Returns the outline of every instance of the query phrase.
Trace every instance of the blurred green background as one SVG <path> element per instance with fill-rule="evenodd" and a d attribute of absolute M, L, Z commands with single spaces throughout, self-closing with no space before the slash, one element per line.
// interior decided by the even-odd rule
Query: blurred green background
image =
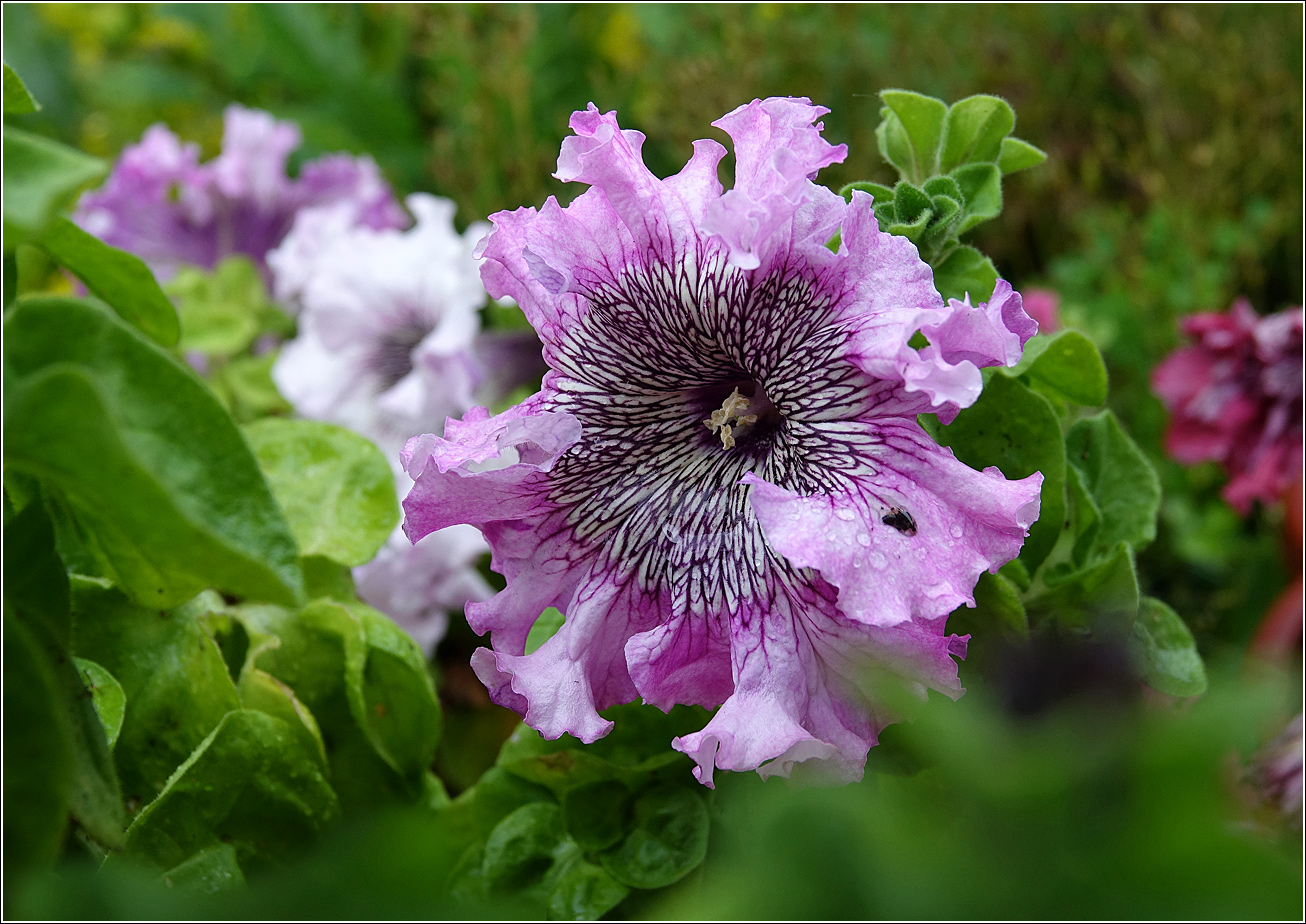
<path fill-rule="evenodd" d="M 237 101 L 298 121 L 306 139 L 296 161 L 337 149 L 372 154 L 401 194 L 424 189 L 456 200 L 460 225 L 492 212 L 579 193 L 551 178 L 569 114 L 591 101 L 647 134 L 646 162 L 660 176 L 679 170 L 697 137 L 726 138 L 708 123 L 755 96 L 802 95 L 830 108 L 825 136 L 850 147 L 847 160 L 820 175 L 832 188 L 856 179 L 893 180 L 875 145 L 880 89 L 900 86 L 952 101 L 977 92 L 1005 96 L 1018 111 L 1017 135 L 1048 151 L 1048 162 L 1005 183 L 1005 212 L 972 240 L 1018 288 L 1039 285 L 1061 293 L 1063 322 L 1086 331 L 1105 353 L 1111 377 L 1111 405 L 1158 467 L 1166 493 L 1157 541 L 1139 557 L 1141 590 L 1169 601 L 1190 625 L 1229 691 L 1160 735 L 1137 697 L 1085 712 L 1080 706 L 981 743 L 966 729 L 1003 711 L 975 696 L 922 721 L 870 765 L 886 771 L 840 793 L 757 795 L 777 785 L 732 778 L 723 795 L 724 836 L 694 880 L 652 910 L 622 905 L 619 913 L 789 916 L 1248 916 L 1297 913 L 1300 841 L 1253 836 L 1256 822 L 1230 820 L 1226 788 L 1233 749 L 1245 755 L 1299 702 L 1298 683 L 1247 691 L 1231 672 L 1258 619 L 1300 563 L 1284 559 L 1278 508 L 1239 518 L 1217 495 L 1224 478 L 1214 465 L 1185 469 L 1163 457 L 1164 411 L 1148 389 L 1149 370 L 1179 342 L 1176 319 L 1194 311 L 1223 310 L 1239 294 L 1264 313 L 1302 303 L 1302 7 L 1295 5 L 1126 6 L 598 5 L 406 5 L 4 4 L 4 55 L 45 107 L 24 125 L 110 159 L 159 120 L 216 154 L 224 105 Z M 361 884 L 421 875 L 420 829 L 394 835 L 382 820 L 372 832 L 342 839 L 319 858 L 311 881 Z M 303 894 L 281 906 L 263 904 L 282 887 L 269 882 L 238 913 L 323 915 L 432 913 L 416 893 L 395 895 L 388 909 L 368 890 L 356 909 Z M 100 880 L 89 905 L 64 905 L 73 893 L 55 887 L 28 910 L 53 915 L 179 913 L 177 905 L 141 906 L 129 887 Z M 1112 684 L 1088 668 L 1068 700 Z M 864 861 L 822 853 L 828 843 L 864 854 Z M 798 839 L 785 839 L 811 818 L 826 819 Z M 392 852 L 372 855 L 358 845 L 388 842 Z M 770 891 L 729 890 L 743 882 L 771 884 Z M 1047 779 L 1028 787 L 1034 757 Z M 1097 748 L 1081 766 L 1083 741 Z"/>

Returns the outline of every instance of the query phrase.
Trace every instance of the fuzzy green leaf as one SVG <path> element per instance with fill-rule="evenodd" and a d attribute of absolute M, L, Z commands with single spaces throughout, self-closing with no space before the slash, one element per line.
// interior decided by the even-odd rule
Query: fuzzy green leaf
<path fill-rule="evenodd" d="M 3 842 L 4 870 L 7 880 L 13 873 L 49 864 L 55 859 L 67 821 L 73 782 L 73 751 L 67 714 L 45 649 L 6 605 L 4 613 L 3 678 L 3 772 Z"/>
<path fill-rule="evenodd" d="M 948 110 L 944 126 L 938 168 L 938 173 L 950 173 L 957 167 L 964 164 L 982 162 L 996 163 L 1001 155 L 1002 141 L 1014 130 L 1015 114 L 1009 104 L 997 97 L 985 95 L 975 95 L 954 103 Z"/>
<path fill-rule="evenodd" d="M 1001 173 L 995 165 L 987 163 L 966 164 L 954 170 L 952 174 L 961 189 L 965 202 L 964 216 L 958 228 L 958 234 L 962 234 L 983 222 L 998 216 L 1002 209 Z"/>
<path fill-rule="evenodd" d="M 936 172 L 937 154 L 948 108 L 943 101 L 910 91 L 898 90 L 883 90 L 880 95 L 888 110 L 896 120 L 907 143 L 905 155 L 898 154 L 906 163 L 891 160 L 907 178 L 919 183 Z M 901 149 L 901 142 L 896 139 L 895 153 Z"/>
<path fill-rule="evenodd" d="M 1029 143 L 1014 137 L 1003 138 L 998 165 L 1004 176 L 1015 172 L 1039 165 L 1047 159 L 1046 153 Z"/>

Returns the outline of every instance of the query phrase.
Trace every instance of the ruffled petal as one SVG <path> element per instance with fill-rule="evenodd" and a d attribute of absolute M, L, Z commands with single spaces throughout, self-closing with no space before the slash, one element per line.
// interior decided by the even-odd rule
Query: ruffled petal
<path fill-rule="evenodd" d="M 532 654 L 522 656 L 478 648 L 471 663 L 495 702 L 522 713 L 526 722 L 550 740 L 568 733 L 589 744 L 610 732 L 613 723 L 598 715 L 599 710 L 634 699 L 637 694 L 624 661 L 624 644 L 631 634 L 644 629 L 654 614 L 642 606 L 641 594 L 602 572 L 593 574 L 579 586 L 566 608 L 567 618 L 559 631 Z"/>
<path fill-rule="evenodd" d="M 820 134 L 824 126 L 815 120 L 829 111 L 803 98 L 770 98 L 743 105 L 712 124 L 730 134 L 736 151 L 735 186 L 709 206 L 702 226 L 728 243 L 732 264 L 744 269 L 755 269 L 774 251 L 776 233 L 788 228 L 803 205 L 817 201 L 821 205 L 806 220 L 808 238 L 813 227 L 836 224 L 843 205 L 831 192 L 810 182 L 820 168 L 842 161 L 847 155 L 846 145 L 831 146 Z"/>
<path fill-rule="evenodd" d="M 633 681 L 644 701 L 668 712 L 675 704 L 692 704 L 714 709 L 729 697 L 733 689 L 730 655 L 730 626 L 728 616 L 707 617 L 668 613 L 655 627 L 632 636 L 625 646 L 625 658 Z"/>
<path fill-rule="evenodd" d="M 460 523 L 481 524 L 498 520 L 512 520 L 547 512 L 550 508 L 544 495 L 545 475 L 561 453 L 580 439 L 580 423 L 568 413 L 539 411 L 530 403 L 519 405 L 491 418 L 485 408 L 472 408 L 461 421 L 449 419 L 443 439 L 428 433 L 408 440 L 401 454 L 402 465 L 416 484 L 403 501 L 405 534 L 415 542 L 432 531 Z M 477 470 L 485 462 L 511 459 L 510 450 L 520 460 L 497 469 Z"/>
<path fill-rule="evenodd" d="M 710 787 L 714 769 L 757 770 L 763 776 L 790 776 L 802 765 L 804 778 L 826 782 L 850 782 L 861 778 L 868 749 L 875 744 L 880 730 L 897 716 L 878 698 L 891 691 L 923 698 L 927 689 L 936 689 L 954 698 L 962 694 L 954 658 L 965 656 L 965 639 L 943 634 L 943 619 L 910 622 L 891 627 L 867 626 L 847 619 L 832 608 L 830 599 L 807 592 L 796 598 L 788 590 L 773 594 L 768 608 L 743 614 L 731 637 L 731 654 L 735 680 L 733 692 L 704 729 L 673 741 L 673 746 L 696 760 L 695 776 Z"/>
<path fill-rule="evenodd" d="M 289 156 L 301 143 L 301 134 L 294 123 L 277 120 L 268 113 L 233 104 L 225 109 L 222 151 L 209 165 L 218 191 L 231 199 L 249 199 L 260 209 L 271 210 L 279 206 L 290 189 L 291 181 L 285 172 Z"/>
<path fill-rule="evenodd" d="M 817 569 L 825 580 L 839 588 L 839 610 L 852 619 L 872 625 L 891 626 L 914 619 L 937 619 L 963 604 L 974 605 L 972 591 L 981 572 L 994 571 L 1017 555 L 1038 513 L 1042 475 L 1037 473 L 1019 481 L 1007 481 L 995 467 L 979 473 L 956 460 L 951 450 L 934 444 L 915 424 L 904 421 L 870 425 L 877 444 L 869 466 L 873 472 L 850 479 L 843 490 L 805 496 L 769 483 L 750 473 L 743 482 L 751 486 L 750 499 L 769 544 L 797 566 Z"/>

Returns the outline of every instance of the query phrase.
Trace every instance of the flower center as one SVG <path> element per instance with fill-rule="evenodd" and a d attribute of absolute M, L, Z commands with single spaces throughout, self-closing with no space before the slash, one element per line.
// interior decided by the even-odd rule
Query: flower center
<path fill-rule="evenodd" d="M 433 329 L 433 325 L 424 319 L 412 318 L 385 333 L 376 341 L 369 359 L 369 365 L 381 381 L 382 390 L 388 390 L 409 374 L 414 366 L 413 351 Z"/>
<path fill-rule="evenodd" d="M 724 449 L 729 450 L 736 446 L 736 437 L 744 437 L 761 419 L 778 417 L 778 412 L 761 387 L 750 382 L 751 396 L 742 395 L 737 385 L 720 405 L 703 423 L 712 432 L 719 435 Z"/>

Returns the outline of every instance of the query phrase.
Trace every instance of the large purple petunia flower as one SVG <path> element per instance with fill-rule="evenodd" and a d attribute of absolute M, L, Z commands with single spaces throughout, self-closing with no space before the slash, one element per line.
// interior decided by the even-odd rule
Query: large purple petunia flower
<path fill-rule="evenodd" d="M 980 365 L 1015 364 L 1035 326 L 1004 282 L 987 305 L 943 304 L 911 242 L 879 232 L 869 196 L 856 192 L 850 204 L 810 179 L 846 153 L 820 136 L 822 110 L 801 99 L 770 99 L 744 105 L 717 122 L 736 142 L 735 187 L 724 194 L 716 176 L 724 148 L 704 139 L 682 172 L 660 181 L 641 162 L 642 135 L 591 107 L 573 115 L 556 176 L 592 187 L 564 209 L 551 197 L 542 208 L 498 213 L 484 248 L 483 276 L 491 295 L 515 297 L 541 337 L 549 369 L 539 394 L 493 418 L 479 409 L 407 444 L 403 459 L 416 484 L 404 503 L 410 540 L 457 522 L 480 526 L 508 586 L 492 599 L 466 608 L 473 628 L 492 633 L 493 650 L 476 651 L 472 663 L 496 701 L 518 711 L 547 738 L 569 733 L 589 743 L 611 730 L 597 711 L 639 697 L 665 710 L 678 702 L 720 708 L 703 730 L 674 740 L 709 786 L 715 768 L 788 774 L 798 762 L 815 761 L 834 779 L 855 780 L 889 713 L 872 692 L 885 675 L 960 696 L 956 664 L 967 639 L 945 634 L 946 615 L 971 599 L 977 576 L 1014 558 L 1037 512 L 1041 475 L 1008 482 L 996 469 L 974 472 L 928 438 L 914 417 L 929 410 L 948 420 L 981 391 Z M 567 614 L 561 630 L 530 655 L 523 653 L 531 624 L 550 605 Z M 908 344 L 918 330 L 931 344 L 919 351 Z M 836 253 L 824 246 L 836 230 L 843 239 Z"/>
<path fill-rule="evenodd" d="M 107 243 L 141 256 L 161 279 L 169 279 L 179 265 L 189 264 L 209 269 L 231 254 L 247 254 L 266 274 L 265 255 L 283 239 L 300 209 L 334 203 L 349 203 L 357 223 L 378 229 L 404 226 L 409 222 L 372 159 L 334 153 L 306 164 L 294 180 L 285 172 L 289 155 L 300 145 L 300 131 L 293 123 L 275 120 L 269 113 L 233 105 L 225 110 L 222 152 L 215 159 L 200 165 L 198 145 L 182 142 L 162 123 L 147 130 L 140 143 L 126 148 L 104 186 L 82 197 L 74 217 L 78 224 Z"/>
<path fill-rule="evenodd" d="M 1166 435 L 1166 451 L 1183 463 L 1218 460 L 1231 478 L 1222 493 L 1225 500 L 1242 513 L 1248 513 L 1254 500 L 1273 502 L 1301 476 L 1303 453 L 1303 389 L 1302 385 L 1303 309 L 1293 308 L 1260 318 L 1246 299 L 1239 298 L 1227 312 L 1198 313 L 1183 320 L 1183 331 L 1196 342 L 1172 352 L 1153 372 L 1153 389 L 1173 414 Z"/>

